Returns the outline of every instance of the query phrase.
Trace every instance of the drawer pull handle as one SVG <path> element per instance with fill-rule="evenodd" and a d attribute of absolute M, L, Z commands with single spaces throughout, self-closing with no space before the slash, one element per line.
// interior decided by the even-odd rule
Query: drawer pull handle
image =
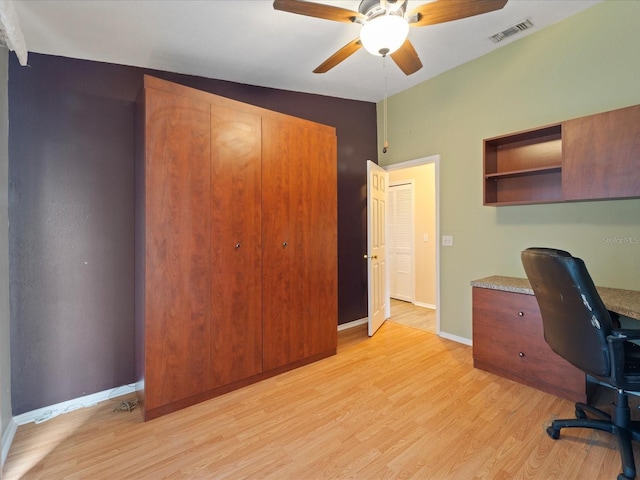
<path fill-rule="evenodd" d="M 525 356 L 526 355 L 522 352 L 519 352 L 518 354 L 520 358 L 524 358 Z"/>
<path fill-rule="evenodd" d="M 518 316 L 522 317 L 524 316 L 524 312 L 520 311 L 518 312 Z"/>

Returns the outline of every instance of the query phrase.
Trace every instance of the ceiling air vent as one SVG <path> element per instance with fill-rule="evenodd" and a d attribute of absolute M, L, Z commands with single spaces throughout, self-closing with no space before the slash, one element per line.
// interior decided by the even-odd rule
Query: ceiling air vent
<path fill-rule="evenodd" d="M 492 42 L 497 43 L 511 36 L 533 27 L 532 22 L 528 19 L 523 21 L 489 37 Z"/>

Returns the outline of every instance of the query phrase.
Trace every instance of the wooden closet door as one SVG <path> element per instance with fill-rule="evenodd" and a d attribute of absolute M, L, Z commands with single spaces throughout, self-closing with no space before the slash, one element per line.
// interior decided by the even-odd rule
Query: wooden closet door
<path fill-rule="evenodd" d="M 212 221 L 211 225 L 212 319 L 211 345 L 212 349 L 211 370 L 213 388 L 258 374 L 262 371 L 261 252 L 261 117 L 232 109 L 213 105 L 211 129 L 212 142 L 211 201 Z"/>
<path fill-rule="evenodd" d="M 210 220 L 210 106 L 206 103 L 153 89 L 146 89 L 145 176 L 145 343 L 145 411 L 206 391 L 209 387 L 210 349 Z"/>
<path fill-rule="evenodd" d="M 329 352 L 335 353 L 337 344 L 337 327 L 338 323 L 337 300 L 337 168 L 336 137 L 334 133 L 330 134 L 308 128 L 306 141 L 300 161 L 296 162 L 294 170 L 301 179 L 301 213 L 295 224 L 300 225 L 303 256 L 305 262 L 297 265 L 297 269 L 305 280 L 302 285 L 303 310 L 302 314 L 305 321 L 300 324 L 299 335 L 304 338 L 302 355 L 306 358 Z"/>
<path fill-rule="evenodd" d="M 274 118 L 263 119 L 263 280 L 264 370 L 270 370 L 302 360 L 335 353 L 337 338 L 337 247 L 336 138 L 325 128 L 316 128 L 308 122 L 288 117 Z"/>

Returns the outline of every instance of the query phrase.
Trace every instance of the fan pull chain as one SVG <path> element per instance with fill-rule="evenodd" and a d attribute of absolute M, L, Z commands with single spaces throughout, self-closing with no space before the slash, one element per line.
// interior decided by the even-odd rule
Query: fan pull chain
<path fill-rule="evenodd" d="M 382 57 L 383 61 L 384 83 L 384 89 L 383 112 L 383 135 L 384 139 L 383 150 L 383 154 L 386 154 L 388 149 L 387 128 L 387 99 L 388 95 L 387 86 L 386 58 L 386 55 Z"/>

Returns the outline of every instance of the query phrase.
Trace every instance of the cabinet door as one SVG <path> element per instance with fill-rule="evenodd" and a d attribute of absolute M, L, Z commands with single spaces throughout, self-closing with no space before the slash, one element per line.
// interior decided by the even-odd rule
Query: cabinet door
<path fill-rule="evenodd" d="M 301 180 L 302 196 L 301 212 L 296 224 L 300 225 L 303 262 L 297 264 L 297 269 L 304 280 L 302 287 L 303 308 L 302 315 L 303 321 L 300 325 L 303 344 L 302 354 L 304 358 L 323 353 L 335 353 L 337 345 L 337 329 L 338 323 L 337 300 L 337 153 L 335 133 L 307 129 L 306 150 L 296 163 Z"/>
<path fill-rule="evenodd" d="M 211 268 L 212 323 L 211 342 L 212 353 L 211 374 L 214 388 L 260 373 L 262 369 L 261 254 L 261 117 L 232 109 L 213 105 L 211 117 L 212 158 L 211 181 L 211 247 L 212 251 Z"/>
<path fill-rule="evenodd" d="M 541 316 L 535 297 L 530 295 L 473 287 L 473 350 L 474 366 L 556 395 L 576 401 L 586 401 L 585 374 L 552 351 L 545 341 Z"/>
<path fill-rule="evenodd" d="M 210 109 L 208 104 L 184 97 L 148 88 L 145 99 L 146 122 L 145 141 L 145 270 L 144 317 L 145 341 L 145 409 L 149 410 L 196 394 L 209 388 L 210 334 L 210 187 Z"/>
<path fill-rule="evenodd" d="M 263 119 L 263 280 L 264 369 L 269 370 L 324 353 L 335 351 L 337 340 L 337 231 L 336 142 L 335 135 L 322 128 L 315 128 L 307 122 L 287 117 L 271 117 Z"/>
<path fill-rule="evenodd" d="M 640 105 L 566 121 L 563 126 L 563 138 L 564 158 L 562 172 L 563 199 L 570 200 L 640 197 Z"/>

